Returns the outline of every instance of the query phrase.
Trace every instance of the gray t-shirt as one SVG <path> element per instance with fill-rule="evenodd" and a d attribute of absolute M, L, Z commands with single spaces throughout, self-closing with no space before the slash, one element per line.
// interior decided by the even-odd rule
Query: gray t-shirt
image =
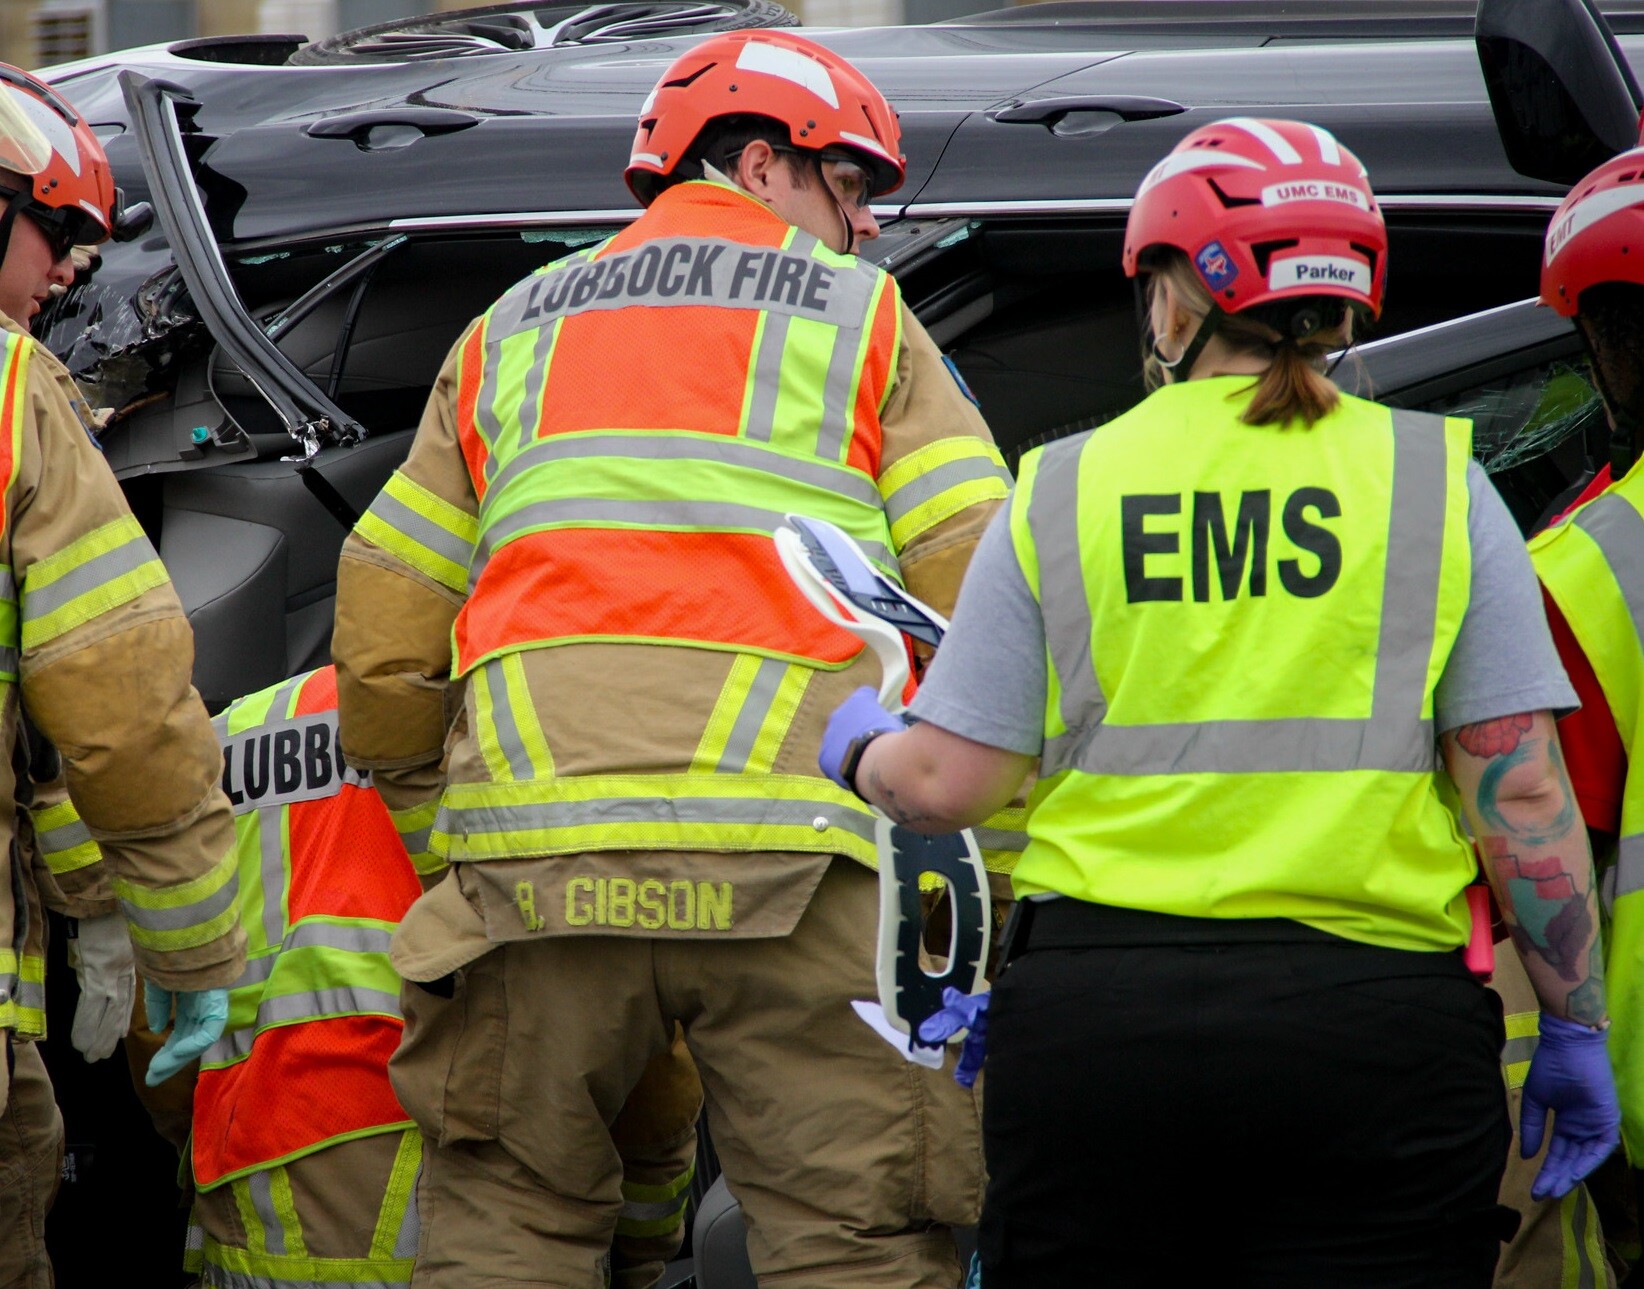
<path fill-rule="evenodd" d="M 982 538 L 964 580 L 950 629 L 911 706 L 911 715 L 986 745 L 1036 756 L 1041 754 L 1047 679 L 1043 619 L 1015 557 L 1006 509 L 1002 509 Z M 1435 693 L 1435 728 L 1438 733 L 1480 721 L 1535 710 L 1571 711 L 1578 705 L 1547 628 L 1539 587 L 1520 532 L 1484 470 L 1473 461 L 1467 470 L 1472 577 L 1470 603 Z"/>

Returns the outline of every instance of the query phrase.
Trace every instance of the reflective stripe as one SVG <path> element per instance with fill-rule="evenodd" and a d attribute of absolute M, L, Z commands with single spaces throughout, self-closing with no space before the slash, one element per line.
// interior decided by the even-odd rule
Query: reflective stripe
<path fill-rule="evenodd" d="M 1431 534 L 1442 531 L 1446 496 L 1445 442 L 1441 417 L 1394 410 L 1393 484 L 1371 717 L 1363 720 L 1320 718 L 1166 723 L 1117 727 L 1100 719 L 1081 723 L 1077 717 L 1106 710 L 1090 659 L 1089 607 L 1078 560 L 1041 559 L 1042 573 L 1058 580 L 1058 593 L 1040 600 L 1057 606 L 1046 622 L 1047 640 L 1063 689 L 1062 711 L 1070 733 L 1046 740 L 1046 772 L 1074 768 L 1094 774 L 1123 775 L 1373 770 L 1430 773 L 1437 762 L 1432 722 L 1407 706 L 1424 695 L 1435 633 L 1442 546 Z M 1028 513 L 1037 549 L 1047 556 L 1075 545 L 1077 516 L 1068 494 L 1076 496 L 1077 468 L 1045 470 L 1049 461 L 1040 464 L 1034 491 L 1048 482 L 1062 510 L 1054 513 L 1035 496 Z M 1062 579 L 1080 584 L 1073 600 L 1063 599 Z"/>
<path fill-rule="evenodd" d="M 477 519 L 396 471 L 389 479 L 354 529 L 365 539 L 399 557 L 406 565 L 452 590 L 459 592 L 465 587 L 477 529 Z"/>
<path fill-rule="evenodd" d="M 683 1226 L 685 1213 L 690 1198 L 689 1189 L 694 1176 L 695 1166 L 694 1160 L 682 1172 L 662 1185 L 648 1185 L 625 1180 L 620 1184 L 623 1201 L 617 1220 L 617 1234 L 634 1238 L 652 1238 L 679 1230 Z"/>
<path fill-rule="evenodd" d="M 1614 889 L 1613 896 L 1618 898 L 1644 889 L 1644 834 L 1632 834 L 1621 838 L 1618 844 L 1616 861 L 1613 870 Z"/>
<path fill-rule="evenodd" d="M 1055 614 L 1043 614 L 1047 646 L 1060 696 L 1059 708 L 1066 734 L 1047 739 L 1043 755 L 1045 773 L 1050 774 L 1072 764 L 1081 749 L 1066 744 L 1078 731 L 1095 730 L 1105 718 L 1107 706 L 1095 669 L 1091 649 L 1094 633 L 1089 596 L 1078 557 L 1046 558 L 1047 553 L 1058 548 L 1043 544 L 1055 539 L 1061 516 L 1067 516 L 1077 540 L 1077 506 L 1079 461 L 1086 438 L 1082 437 L 1049 445 L 1037 456 L 1026 520 L 1040 554 L 1038 562 L 1040 585 L 1034 588 L 1042 606 L 1048 603 L 1057 606 Z"/>
<path fill-rule="evenodd" d="M 879 480 L 894 545 L 902 550 L 917 536 L 972 505 L 1007 497 L 1012 481 L 996 446 L 979 439 L 949 438 L 932 443 L 897 461 Z"/>
<path fill-rule="evenodd" d="M 360 1262 L 360 1275 L 349 1274 L 346 1263 L 339 1265 L 339 1260 L 283 1259 L 282 1263 L 292 1263 L 289 1276 L 234 1269 L 221 1265 L 212 1259 L 226 1259 L 235 1255 L 260 1267 L 266 1267 L 270 1259 L 244 1255 L 242 1251 L 228 1249 L 208 1240 L 205 1252 L 203 1283 L 210 1289 L 320 1289 L 324 1286 L 345 1284 L 353 1289 L 394 1289 L 410 1282 L 412 1260 L 405 1259 L 404 1274 L 391 1279 L 380 1278 L 385 1269 Z"/>
<path fill-rule="evenodd" d="M 1587 1187 L 1578 1185 L 1560 1200 L 1560 1220 L 1564 1238 L 1565 1263 L 1561 1283 L 1562 1289 L 1595 1289 L 1596 1280 L 1595 1265 L 1604 1255 L 1592 1221 L 1591 1203 Z"/>
<path fill-rule="evenodd" d="M 568 257 L 520 282 L 491 309 L 494 333 L 499 340 L 556 319 L 631 307 L 711 307 L 784 313 L 841 327 L 860 327 L 879 272 L 866 263 L 829 264 L 807 253 L 808 235 L 795 235 L 791 247 L 764 247 L 738 241 L 688 237 L 657 238 L 634 248 L 578 262 Z"/>
<path fill-rule="evenodd" d="M 777 397 L 779 393 L 790 320 L 786 314 L 768 313 L 762 317 L 757 330 L 753 360 L 750 364 L 742 419 L 742 433 L 748 440 L 769 442 L 774 435 Z"/>
<path fill-rule="evenodd" d="M 286 923 L 286 901 L 289 884 L 287 880 L 287 816 L 284 809 L 271 807 L 260 810 L 257 815 L 259 889 L 261 896 L 261 917 L 264 942 L 271 945 L 281 943 Z"/>
<path fill-rule="evenodd" d="M 747 768 L 783 683 L 791 671 L 797 671 L 808 680 L 809 672 L 779 660 L 741 654 L 733 664 L 692 762 L 692 770 L 703 773 L 740 773 Z"/>
<path fill-rule="evenodd" d="M 471 674 L 475 701 L 475 736 L 493 782 L 511 782 L 554 777 L 553 759 L 538 720 L 524 676 L 523 659 L 515 652 L 487 662 Z"/>
<path fill-rule="evenodd" d="M 772 534 L 785 525 L 785 511 L 726 502 L 669 500 L 657 501 L 587 498 L 570 498 L 527 504 L 483 532 L 470 575 L 471 586 L 478 581 L 492 553 L 506 543 L 535 530 L 564 525 L 607 526 L 629 526 L 645 528 L 726 529 Z M 869 558 L 892 569 L 898 567 L 890 549 L 882 543 L 858 540 Z"/>
<path fill-rule="evenodd" d="M 224 1036 L 211 1046 L 202 1057 L 202 1066 L 222 1065 L 243 1057 L 250 1052 L 256 1036 L 265 1029 L 299 1021 L 319 1020 L 366 1014 L 400 1018 L 399 994 L 361 987 L 338 987 L 283 995 L 264 999 L 258 1007 L 254 1023 Z"/>
<path fill-rule="evenodd" d="M 71 801 L 65 800 L 32 812 L 38 847 L 52 874 L 63 875 L 79 870 L 98 862 L 101 858 L 100 850 Z"/>
<path fill-rule="evenodd" d="M 168 581 L 165 569 L 137 521 L 129 515 L 124 515 L 80 537 L 66 547 L 35 563 L 27 572 L 23 586 L 21 643 L 24 649 L 34 649 Z"/>
<path fill-rule="evenodd" d="M 1529 1064 L 1539 1042 L 1539 1011 L 1508 1013 L 1504 1016 L 1505 1041 L 1502 1049 L 1501 1060 L 1509 1089 L 1521 1088 L 1528 1074 Z"/>
<path fill-rule="evenodd" d="M 814 778 L 799 775 L 719 776 L 683 775 L 587 775 L 519 786 L 500 792 L 483 784 L 452 784 L 443 800 L 433 836 L 434 851 L 449 859 L 561 854 L 594 849 L 697 849 L 719 851 L 791 850 L 842 854 L 871 865 L 877 862 L 872 814 Z"/>
<path fill-rule="evenodd" d="M 231 849 L 206 873 L 190 881 L 167 887 L 155 888 L 142 887 L 116 874 L 113 878 L 114 889 L 132 929 L 132 938 L 138 946 L 160 953 L 204 945 L 228 933 L 238 920 L 238 876 L 236 855 Z"/>
<path fill-rule="evenodd" d="M 609 457 L 617 461 L 695 461 L 756 471 L 853 500 L 877 510 L 882 504 L 877 486 L 861 472 L 848 467 L 800 457 L 728 436 L 678 432 L 594 432 L 553 435 L 530 443 L 503 466 L 487 492 L 488 501 L 481 511 L 482 522 L 486 520 L 506 486 L 524 473 L 546 463 Z"/>
<path fill-rule="evenodd" d="M 0 1030 L 12 1030 L 19 1036 L 34 1039 L 45 1038 L 47 1031 L 44 957 L 24 952 L 20 958 L 13 950 L 0 950 Z"/>
<path fill-rule="evenodd" d="M 275 1256 L 293 1255 L 304 1256 L 306 1252 L 296 1216 L 287 1173 L 283 1167 L 275 1167 L 253 1173 L 231 1184 L 251 1250 Z"/>
<path fill-rule="evenodd" d="M 403 810 L 390 810 L 390 816 L 415 870 L 421 875 L 427 875 L 444 867 L 443 861 L 431 851 L 431 834 L 439 806 L 438 797 Z"/>
<path fill-rule="evenodd" d="M 835 331 L 827 371 L 822 388 L 821 418 L 816 446 L 816 455 L 826 461 L 845 461 L 854 422 L 854 396 L 862 371 L 861 358 L 871 337 L 865 317 L 860 334 L 842 328 Z"/>
<path fill-rule="evenodd" d="M 419 1230 L 419 1216 L 416 1198 L 416 1186 L 421 1172 L 422 1150 L 420 1133 L 415 1129 L 402 1133 L 370 1246 L 371 1259 L 396 1258 L 412 1258 L 416 1255 Z"/>

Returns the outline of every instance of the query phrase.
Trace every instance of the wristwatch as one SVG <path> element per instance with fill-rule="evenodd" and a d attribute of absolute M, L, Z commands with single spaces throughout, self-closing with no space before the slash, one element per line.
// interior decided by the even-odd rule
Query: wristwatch
<path fill-rule="evenodd" d="M 863 756 L 870 743 L 882 735 L 891 731 L 880 728 L 874 728 L 861 732 L 847 744 L 840 764 L 840 774 L 853 793 L 866 802 L 870 799 L 856 786 L 856 775 Z"/>

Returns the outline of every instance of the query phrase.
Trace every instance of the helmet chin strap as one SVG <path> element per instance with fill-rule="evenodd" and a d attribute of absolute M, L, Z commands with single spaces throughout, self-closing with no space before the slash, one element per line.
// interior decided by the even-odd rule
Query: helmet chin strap
<path fill-rule="evenodd" d="M 1213 302 L 1194 336 L 1175 363 L 1163 364 L 1171 373 L 1173 382 L 1190 380 L 1196 360 L 1219 329 L 1221 322 L 1227 315 Z"/>
<path fill-rule="evenodd" d="M 842 221 L 844 230 L 844 246 L 840 253 L 847 255 L 855 254 L 856 236 L 853 223 L 848 213 L 823 172 L 820 157 L 813 157 L 813 167 L 816 178 L 832 201 Z"/>

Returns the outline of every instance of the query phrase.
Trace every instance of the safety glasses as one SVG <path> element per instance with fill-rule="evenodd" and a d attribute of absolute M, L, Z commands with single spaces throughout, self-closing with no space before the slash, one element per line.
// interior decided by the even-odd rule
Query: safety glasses
<path fill-rule="evenodd" d="M 819 167 L 824 179 L 843 205 L 849 208 L 862 209 L 867 207 L 873 195 L 871 178 L 867 169 L 854 160 L 824 153 L 819 159 Z"/>
<path fill-rule="evenodd" d="M 75 243 L 76 229 L 58 222 L 50 216 L 25 205 L 21 212 L 31 220 L 45 238 L 55 263 L 69 256 Z"/>

